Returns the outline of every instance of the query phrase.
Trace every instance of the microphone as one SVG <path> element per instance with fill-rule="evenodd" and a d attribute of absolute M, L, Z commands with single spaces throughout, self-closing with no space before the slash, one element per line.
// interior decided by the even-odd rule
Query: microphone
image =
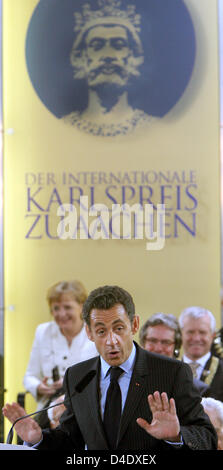
<path fill-rule="evenodd" d="M 52 408 L 68 403 L 73 396 L 77 393 L 81 393 L 84 389 L 90 382 L 96 374 L 96 370 L 92 370 L 87 373 L 87 374 L 76 386 L 74 391 L 71 395 L 71 396 L 60 402 L 41 409 L 41 410 L 36 411 L 29 414 L 24 415 L 16 419 L 13 423 L 9 431 L 6 442 L 8 444 L 12 444 L 14 425 L 18 422 L 29 417 L 36 415 L 45 411 L 47 411 Z"/>

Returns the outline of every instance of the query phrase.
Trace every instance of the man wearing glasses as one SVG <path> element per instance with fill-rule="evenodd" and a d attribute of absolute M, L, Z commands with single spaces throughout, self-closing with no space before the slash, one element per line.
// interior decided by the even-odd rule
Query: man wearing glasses
<path fill-rule="evenodd" d="M 170 314 L 159 313 L 155 313 L 146 321 L 140 330 L 139 339 L 140 337 L 140 345 L 145 349 L 152 352 L 170 357 L 178 357 L 179 355 L 181 344 L 181 334 L 179 326 L 177 320 L 174 315 Z"/>

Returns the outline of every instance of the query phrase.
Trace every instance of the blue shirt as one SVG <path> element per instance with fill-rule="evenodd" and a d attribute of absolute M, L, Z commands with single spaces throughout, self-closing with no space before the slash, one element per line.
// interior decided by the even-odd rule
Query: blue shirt
<path fill-rule="evenodd" d="M 119 377 L 118 382 L 121 390 L 122 402 L 122 411 L 123 411 L 128 391 L 136 356 L 136 349 L 134 343 L 133 345 L 132 352 L 126 361 L 119 366 L 125 372 Z M 102 419 L 104 415 L 105 404 L 107 391 L 110 383 L 110 374 L 106 375 L 111 366 L 100 356 L 101 364 L 101 371 L 100 384 L 101 398 L 100 402 L 101 412 Z"/>

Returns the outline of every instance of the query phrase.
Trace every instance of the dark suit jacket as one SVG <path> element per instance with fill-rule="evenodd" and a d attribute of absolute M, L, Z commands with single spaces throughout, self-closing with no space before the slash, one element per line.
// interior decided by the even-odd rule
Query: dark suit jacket
<path fill-rule="evenodd" d="M 136 422 L 137 417 L 142 417 L 151 423 L 152 415 L 147 401 L 148 394 L 158 391 L 167 393 L 169 398 L 174 397 L 176 404 L 177 412 L 181 427 L 181 431 L 185 445 L 181 448 L 204 450 L 216 449 L 216 435 L 207 415 L 203 413 L 203 408 L 200 404 L 200 397 L 193 385 L 192 374 L 189 366 L 177 360 L 150 353 L 136 345 L 137 353 L 136 360 L 121 421 L 117 449 L 126 450 L 161 450 L 174 449 L 171 445 L 154 438 L 143 430 Z M 44 438 L 38 449 L 66 450 L 83 449 L 86 443 L 88 450 L 104 450 L 109 449 L 107 443 L 100 414 L 99 395 L 100 358 L 96 357 L 73 366 L 67 369 L 64 380 L 65 396 L 69 403 L 61 419 L 61 424 L 57 429 L 44 431 Z"/>

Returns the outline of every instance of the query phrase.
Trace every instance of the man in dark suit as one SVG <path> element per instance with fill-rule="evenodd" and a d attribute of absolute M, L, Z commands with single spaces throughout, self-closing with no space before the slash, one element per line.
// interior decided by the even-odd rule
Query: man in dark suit
<path fill-rule="evenodd" d="M 151 353 L 140 348 L 133 340 L 133 336 L 139 329 L 139 318 L 135 313 L 135 308 L 132 298 L 128 292 L 116 286 L 106 286 L 93 290 L 84 305 L 83 312 L 87 333 L 90 339 L 95 343 L 100 356 L 70 367 L 66 372 L 64 380 L 65 396 L 67 401 L 66 410 L 62 416 L 60 426 L 56 429 L 42 431 L 34 420 L 28 418 L 16 424 L 16 430 L 24 440 L 38 446 L 39 450 L 72 450 L 76 449 L 101 450 L 113 449 L 130 450 L 148 449 L 157 451 L 178 448 L 203 450 L 216 449 L 217 440 L 215 432 L 200 403 L 201 399 L 193 385 L 192 375 L 189 367 L 180 361 Z M 118 387 L 121 394 L 121 417 L 114 445 L 109 444 L 110 438 L 109 434 L 116 422 L 116 413 L 113 413 L 110 429 L 105 432 L 107 410 L 110 405 L 105 399 L 110 386 L 110 376 L 116 368 L 121 368 L 121 374 L 118 380 Z M 22 412 L 16 405 L 6 405 L 2 413 L 12 421 Z"/>

